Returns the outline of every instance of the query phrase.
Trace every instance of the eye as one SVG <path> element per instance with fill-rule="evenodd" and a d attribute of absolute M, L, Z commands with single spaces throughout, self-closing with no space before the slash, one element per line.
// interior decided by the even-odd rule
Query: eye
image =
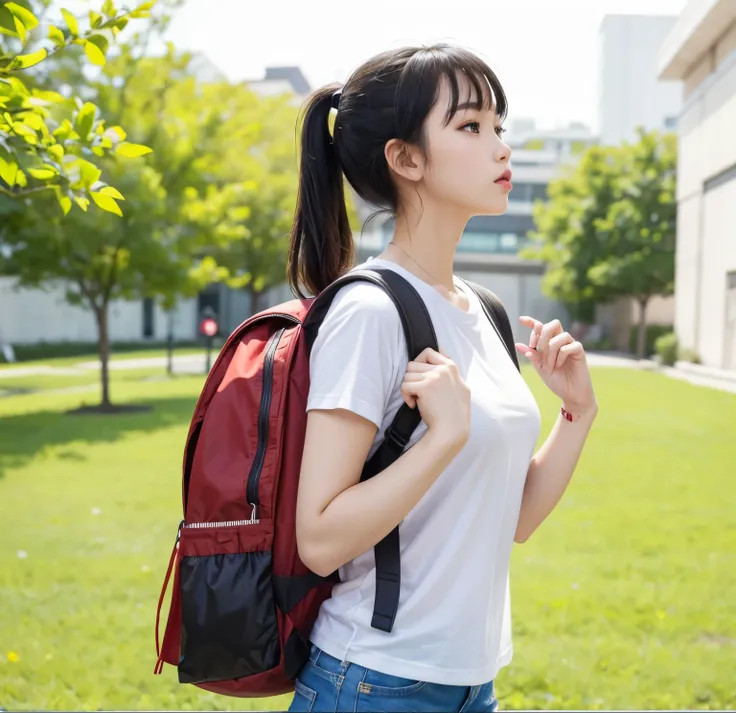
<path fill-rule="evenodd" d="M 502 126 L 499 125 L 499 126 L 495 128 L 495 132 L 499 137 L 504 133 L 506 132 L 506 129 Z"/>
<path fill-rule="evenodd" d="M 462 130 L 470 129 L 472 133 L 476 133 L 476 134 L 480 133 L 480 123 L 476 121 L 473 121 L 468 123 L 461 127 Z"/>

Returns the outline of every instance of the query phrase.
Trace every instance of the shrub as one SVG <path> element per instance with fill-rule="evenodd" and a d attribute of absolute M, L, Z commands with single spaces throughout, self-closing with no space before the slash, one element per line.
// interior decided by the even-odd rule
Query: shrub
<path fill-rule="evenodd" d="M 653 324 L 646 327 L 645 347 L 644 358 L 656 352 L 655 344 L 658 338 L 673 331 L 673 325 L 665 325 Z M 629 349 L 632 354 L 636 354 L 638 327 L 637 325 L 633 325 L 630 330 Z"/>
<path fill-rule="evenodd" d="M 678 356 L 678 342 L 676 334 L 673 331 L 657 338 L 655 345 L 656 352 L 660 357 L 663 364 L 670 366 L 674 364 Z"/>

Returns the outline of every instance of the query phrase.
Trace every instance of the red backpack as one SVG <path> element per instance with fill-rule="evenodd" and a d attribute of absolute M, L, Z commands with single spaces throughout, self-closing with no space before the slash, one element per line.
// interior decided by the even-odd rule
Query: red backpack
<path fill-rule="evenodd" d="M 312 573 L 298 558 L 295 528 L 296 501 L 307 417 L 306 408 L 309 385 L 309 353 L 320 325 L 340 287 L 355 281 L 369 281 L 381 287 L 397 305 L 411 360 L 427 347 L 438 348 L 431 321 L 421 298 L 408 282 L 391 270 L 364 270 L 348 273 L 313 300 L 295 300 L 257 314 L 240 325 L 228 339 L 211 370 L 195 408 L 186 443 L 183 466 L 183 514 L 161 592 L 156 618 L 157 675 L 166 663 L 177 667 L 179 680 L 219 694 L 244 697 L 265 697 L 294 691 L 294 680 L 309 656 L 309 635 L 323 601 L 329 597 L 337 575 L 325 578 Z M 398 610 L 400 583 L 400 548 L 398 527 L 376 546 L 376 589 L 372 626 L 390 633 Z M 361 480 L 379 473 L 399 458 L 421 418 L 418 410 L 402 405 L 377 451 L 366 464 Z M 485 311 L 518 367 L 508 316 L 496 297 L 485 289 L 468 283 L 480 298 Z M 163 642 L 159 643 L 160 612 L 172 572 L 173 590 Z"/>

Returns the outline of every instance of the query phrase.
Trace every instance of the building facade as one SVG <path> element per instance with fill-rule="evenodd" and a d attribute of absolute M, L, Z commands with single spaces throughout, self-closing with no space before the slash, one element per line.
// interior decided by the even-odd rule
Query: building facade
<path fill-rule="evenodd" d="M 682 86 L 678 83 L 659 80 L 657 68 L 658 50 L 675 23 L 676 16 L 606 15 L 601 24 L 599 34 L 598 93 L 598 115 L 600 140 L 603 145 L 615 145 L 636 139 L 636 128 L 641 125 L 648 130 L 674 131 L 682 102 Z"/>
<path fill-rule="evenodd" d="M 736 3 L 732 0 L 690 0 L 662 45 L 659 58 L 659 79 L 684 82 L 684 103 L 678 123 L 679 146 L 678 161 L 678 219 L 676 264 L 675 327 L 681 346 L 696 351 L 705 365 L 736 370 Z"/>

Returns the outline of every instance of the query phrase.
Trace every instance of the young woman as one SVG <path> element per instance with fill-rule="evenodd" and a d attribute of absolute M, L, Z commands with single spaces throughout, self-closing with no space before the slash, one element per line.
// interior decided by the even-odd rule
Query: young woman
<path fill-rule="evenodd" d="M 512 544 L 525 542 L 555 507 L 569 482 L 598 408 L 582 347 L 555 321 L 544 324 L 528 316 L 520 321 L 532 330 L 529 343 L 515 345 L 563 403 L 557 422 L 542 448 L 534 454 L 541 424 L 537 404 L 472 292 L 453 276 L 453 255 L 469 217 L 504 213 L 510 189 L 510 148 L 500 139 L 507 100 L 496 75 L 478 57 L 462 49 L 441 45 L 390 51 L 367 61 L 341 87 L 329 86 L 315 92 L 304 110 L 299 198 L 293 231 L 289 272 L 293 287 L 316 294 L 350 268 L 354 248 L 343 193 L 343 176 L 367 202 L 390 209 L 396 217 L 394 238 L 383 254 L 366 265 L 394 270 L 414 286 L 425 302 L 436 332 L 441 353 L 429 350 L 409 363 L 398 312 L 383 290 L 368 283 L 353 283 L 337 293 L 312 349 L 307 431 L 297 508 L 297 535 L 300 558 L 315 572 L 326 576 L 339 569 L 340 582 L 322 607 L 311 637 L 311 658 L 298 677 L 292 711 L 490 711 L 496 709 L 493 680 L 512 655 L 508 574 Z M 387 633 L 371 627 L 375 587 L 374 546 L 400 523 L 402 576 L 400 604 L 393 631 Z M 399 460 L 370 480 L 360 482 L 361 471 L 403 401 L 419 409 L 423 421 Z"/>

